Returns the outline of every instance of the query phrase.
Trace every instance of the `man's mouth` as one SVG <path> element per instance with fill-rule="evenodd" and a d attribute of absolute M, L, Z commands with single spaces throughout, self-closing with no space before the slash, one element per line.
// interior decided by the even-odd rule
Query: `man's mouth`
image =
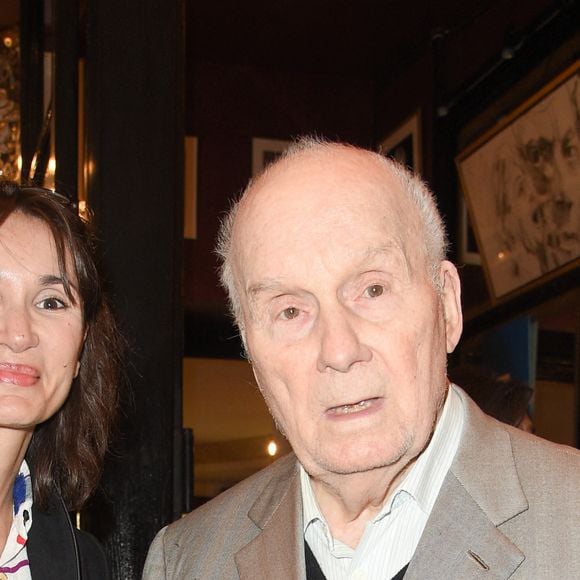
<path fill-rule="evenodd" d="M 354 403 L 341 405 L 334 407 L 329 408 L 327 412 L 332 415 L 347 415 L 357 413 L 365 410 L 371 407 L 373 403 L 376 399 L 370 398 Z"/>

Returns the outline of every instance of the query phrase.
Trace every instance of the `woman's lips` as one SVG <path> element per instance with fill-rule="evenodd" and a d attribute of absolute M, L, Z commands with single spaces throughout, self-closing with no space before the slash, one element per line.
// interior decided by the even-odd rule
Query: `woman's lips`
<path fill-rule="evenodd" d="M 39 380 L 40 376 L 38 370 L 32 367 L 25 365 L 10 363 L 0 363 L 0 383 L 9 383 L 20 386 L 32 386 Z"/>

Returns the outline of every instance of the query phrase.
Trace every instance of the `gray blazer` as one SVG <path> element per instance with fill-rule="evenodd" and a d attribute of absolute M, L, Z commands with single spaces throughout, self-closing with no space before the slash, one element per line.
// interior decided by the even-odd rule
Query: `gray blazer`
<path fill-rule="evenodd" d="M 461 391 L 466 410 L 466 422 L 459 449 L 446 478 L 404 580 L 466 580 L 471 579 L 580 580 L 580 451 L 553 444 L 500 423 L 486 415 Z M 251 580 L 264 579 L 305 580 L 305 566 L 300 489 L 296 458 L 289 455 L 222 494 L 184 518 L 161 530 L 151 546 L 144 570 L 144 579 Z"/>

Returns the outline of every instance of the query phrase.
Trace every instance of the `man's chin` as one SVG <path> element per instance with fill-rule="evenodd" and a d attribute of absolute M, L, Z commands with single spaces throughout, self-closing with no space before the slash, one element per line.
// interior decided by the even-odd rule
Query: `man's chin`
<path fill-rule="evenodd" d="M 371 456 L 364 457 L 359 454 L 353 453 L 319 457 L 312 461 L 301 462 L 308 473 L 313 477 L 329 475 L 347 476 L 374 472 L 381 469 L 394 467 L 405 462 L 406 449 L 402 449 L 394 453 L 387 453 L 380 455 L 375 454 Z"/>

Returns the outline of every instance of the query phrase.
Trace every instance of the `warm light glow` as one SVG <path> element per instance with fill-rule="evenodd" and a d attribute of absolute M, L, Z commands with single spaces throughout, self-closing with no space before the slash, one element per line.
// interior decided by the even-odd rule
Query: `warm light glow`
<path fill-rule="evenodd" d="M 85 166 L 86 174 L 87 176 L 91 176 L 94 174 L 95 170 L 95 165 L 94 161 L 91 160 L 87 162 Z"/>
<path fill-rule="evenodd" d="M 43 182 L 43 187 L 50 189 L 55 189 L 55 181 L 56 159 L 52 154 L 48 161 L 46 171 Z"/>
<path fill-rule="evenodd" d="M 272 457 L 276 455 L 278 451 L 278 447 L 276 442 L 272 440 L 268 443 L 267 447 L 267 451 L 268 455 Z"/>
<path fill-rule="evenodd" d="M 80 200 L 78 203 L 78 213 L 82 220 L 86 222 L 90 221 L 89 220 L 89 213 L 87 203 L 85 200 Z"/>
<path fill-rule="evenodd" d="M 13 39 L 9 36 L 5 36 L 3 39 L 3 41 L 4 45 L 8 48 L 11 48 L 13 45 Z"/>
<path fill-rule="evenodd" d="M 506 256 L 506 255 L 503 251 L 499 251 L 501 252 L 498 252 L 497 256 L 499 260 L 503 260 Z"/>

